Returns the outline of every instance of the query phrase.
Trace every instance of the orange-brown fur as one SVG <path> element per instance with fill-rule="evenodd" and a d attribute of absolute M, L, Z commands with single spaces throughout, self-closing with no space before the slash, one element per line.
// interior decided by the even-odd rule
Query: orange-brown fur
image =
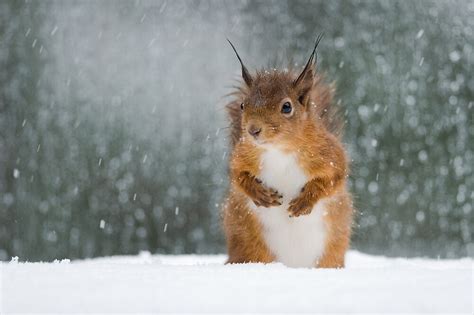
<path fill-rule="evenodd" d="M 266 187 L 258 178 L 260 163 L 260 157 L 264 149 L 256 142 L 269 143 L 277 146 L 283 151 L 296 153 L 298 163 L 310 180 L 303 187 L 300 194 L 289 203 L 288 214 L 295 217 L 307 215 L 321 198 L 331 197 L 324 220 L 327 230 L 324 253 L 320 259 L 314 262 L 314 267 L 344 267 L 344 254 L 349 246 L 353 211 L 351 197 L 346 188 L 346 181 L 348 174 L 348 163 L 343 146 L 339 138 L 342 124 L 332 103 L 334 88 L 323 81 L 322 77 L 314 73 L 312 58 L 300 76 L 292 71 L 260 71 L 252 78 L 242 64 L 244 83 L 232 94 L 234 98 L 227 106 L 231 124 L 232 152 L 230 162 L 230 189 L 224 209 L 224 225 L 230 263 L 255 262 L 269 263 L 275 260 L 262 235 L 262 228 L 258 218 L 248 206 L 249 197 L 257 206 L 267 207 L 280 205 L 281 194 L 270 187 Z M 291 116 L 284 116 L 281 111 L 282 101 L 292 104 L 293 111 Z M 254 140 L 248 131 L 249 126 L 261 127 L 261 132 Z M 244 109 L 240 110 L 243 102 Z"/>

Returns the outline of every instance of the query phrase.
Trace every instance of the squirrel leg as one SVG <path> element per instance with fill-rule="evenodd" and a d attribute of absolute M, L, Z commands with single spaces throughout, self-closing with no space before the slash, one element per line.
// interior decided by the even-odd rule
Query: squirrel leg
<path fill-rule="evenodd" d="M 327 180 L 320 178 L 314 178 L 305 185 L 302 189 L 299 195 L 290 202 L 288 210 L 290 217 L 297 217 L 301 215 L 307 215 L 311 213 L 314 206 L 321 198 L 327 197 L 334 193 L 338 187 L 341 182 L 340 180 Z"/>
<path fill-rule="evenodd" d="M 321 268 L 343 268 L 345 263 L 345 254 L 349 245 L 349 241 L 348 237 L 346 238 L 330 241 L 326 246 L 325 251 L 323 255 L 316 264 L 316 267 Z"/>
<path fill-rule="evenodd" d="M 240 187 L 247 195 L 251 199 L 252 199 L 256 206 L 262 206 L 266 207 L 277 206 L 281 205 L 281 201 L 282 195 L 278 193 L 275 189 L 269 188 L 264 185 L 261 180 L 247 172 L 241 172 L 238 177 L 238 183 Z"/>
<path fill-rule="evenodd" d="M 327 205 L 327 213 L 324 217 L 327 228 L 327 234 L 324 251 L 322 256 L 316 264 L 316 267 L 323 268 L 343 268 L 345 261 L 345 254 L 349 248 L 351 231 L 352 213 L 353 212 L 350 198 L 347 194 L 343 194 Z"/>
<path fill-rule="evenodd" d="M 232 192 L 230 198 L 225 206 L 224 221 L 228 253 L 227 264 L 238 263 L 243 263 L 256 262 L 269 263 L 274 259 L 267 246 L 264 240 L 262 232 L 262 228 L 257 218 L 248 206 L 246 198 L 239 194 Z"/>
<path fill-rule="evenodd" d="M 322 196 L 327 195 L 326 191 L 324 190 L 324 186 L 320 179 L 313 179 L 306 184 L 301 190 L 300 194 L 290 202 L 288 210 L 290 217 L 297 217 L 301 215 L 306 215 L 310 214 L 314 206 L 317 202 Z"/>

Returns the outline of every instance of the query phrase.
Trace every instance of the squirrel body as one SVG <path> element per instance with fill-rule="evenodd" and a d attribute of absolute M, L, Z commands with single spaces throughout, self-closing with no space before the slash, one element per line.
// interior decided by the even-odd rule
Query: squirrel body
<path fill-rule="evenodd" d="M 262 235 L 268 248 L 274 255 L 276 260 L 292 267 L 311 267 L 322 255 L 326 234 L 326 230 L 323 220 L 323 215 L 327 212 L 324 198 L 320 200 L 314 205 L 310 214 L 293 218 L 289 216 L 288 211 L 289 204 L 299 193 L 309 179 L 299 164 L 295 153 L 285 153 L 275 148 L 268 148 L 261 154 L 261 168 L 257 175 L 265 185 L 274 188 L 283 195 L 282 205 L 266 208 L 262 206 L 258 207 L 249 199 L 248 206 L 257 216 L 262 227 Z"/>
<path fill-rule="evenodd" d="M 291 267 L 343 267 L 345 253 L 349 246 L 353 211 L 351 197 L 346 187 L 348 168 L 347 158 L 339 136 L 341 123 L 332 104 L 333 87 L 324 83 L 321 77 L 315 74 L 314 50 L 306 66 L 298 77 L 293 71 L 261 71 L 252 77 L 241 61 L 244 84 L 233 94 L 234 100 L 227 105 L 232 127 L 232 151 L 230 157 L 230 185 L 228 197 L 224 206 L 224 226 L 230 263 L 259 262 L 267 263 L 277 261 Z"/>

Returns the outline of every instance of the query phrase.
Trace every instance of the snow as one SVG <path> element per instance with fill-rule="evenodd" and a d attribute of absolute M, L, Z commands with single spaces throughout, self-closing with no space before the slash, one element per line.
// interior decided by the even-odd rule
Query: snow
<path fill-rule="evenodd" d="M 0 264 L 0 313 L 41 313 L 176 312 L 272 312 L 375 313 L 388 312 L 411 313 L 473 313 L 473 259 L 445 260 L 391 258 L 372 256 L 352 251 L 347 254 L 347 268 L 338 270 L 308 269 L 292 269 L 277 263 L 271 264 L 223 265 L 225 255 L 207 256 L 184 255 L 180 256 L 152 255 L 144 252 L 138 256 L 121 256 L 69 262 L 37 263 L 19 263 L 15 261 Z"/>

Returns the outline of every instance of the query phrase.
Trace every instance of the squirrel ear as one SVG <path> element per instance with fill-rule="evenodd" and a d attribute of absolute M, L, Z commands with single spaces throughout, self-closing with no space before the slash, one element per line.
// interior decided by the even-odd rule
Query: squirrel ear
<path fill-rule="evenodd" d="M 323 36 L 322 32 L 317 38 L 314 48 L 307 63 L 305 67 L 301 73 L 298 77 L 293 83 L 293 87 L 297 90 L 299 102 L 304 105 L 306 98 L 307 93 L 311 90 L 314 82 L 315 70 L 315 66 L 317 62 L 317 55 L 316 51 L 317 47 Z"/>
<path fill-rule="evenodd" d="M 242 77 L 249 88 L 250 87 L 251 87 L 253 80 L 249 72 L 243 63 L 239 55 L 236 50 L 236 49 L 232 43 L 228 38 L 227 40 L 231 46 L 235 53 L 241 65 L 242 71 Z"/>

